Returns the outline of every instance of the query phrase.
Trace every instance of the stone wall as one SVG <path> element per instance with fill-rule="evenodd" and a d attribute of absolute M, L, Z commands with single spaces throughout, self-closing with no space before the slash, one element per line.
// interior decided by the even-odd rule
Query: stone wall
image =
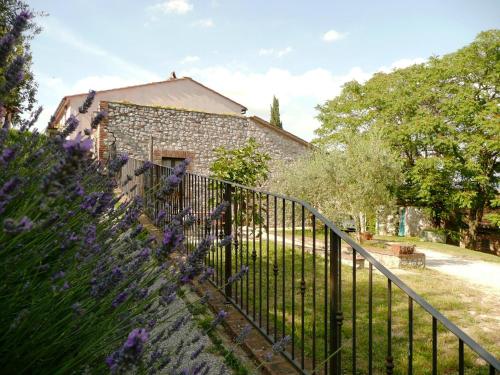
<path fill-rule="evenodd" d="M 145 160 L 150 158 L 150 137 L 153 136 L 153 154 L 156 162 L 160 162 L 162 157 L 180 158 L 191 157 L 192 161 L 191 170 L 203 174 L 208 174 L 210 165 L 215 159 L 213 149 L 220 146 L 228 148 L 236 148 L 241 146 L 251 137 L 255 138 L 261 146 L 262 150 L 267 151 L 273 160 L 292 160 L 311 149 L 309 144 L 287 132 L 276 129 L 261 120 L 244 116 L 234 115 L 215 114 L 177 109 L 111 102 L 101 102 L 101 108 L 108 111 L 108 117 L 99 130 L 99 158 L 106 158 L 112 141 L 116 138 L 116 148 L 119 153 L 126 153 L 131 157 Z"/>

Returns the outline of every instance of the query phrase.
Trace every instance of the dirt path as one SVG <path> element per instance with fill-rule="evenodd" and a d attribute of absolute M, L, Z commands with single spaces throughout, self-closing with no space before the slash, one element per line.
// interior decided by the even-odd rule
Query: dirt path
<path fill-rule="evenodd" d="M 496 294 L 500 297 L 500 264 L 487 262 L 479 260 L 470 260 L 458 257 L 417 246 L 417 251 L 425 253 L 426 257 L 426 267 L 439 272 L 456 277 L 480 287 L 488 287 L 488 290 Z M 306 237 L 304 245 L 306 251 L 312 251 L 312 238 Z M 324 248 L 324 242 L 321 240 L 316 240 L 316 248 L 320 255 Z M 405 273 L 405 270 L 401 270 L 388 267 L 397 274 Z M 287 237 L 284 242 L 291 245 L 291 240 Z M 284 240 L 278 235 L 277 240 L 280 244 Z"/>
<path fill-rule="evenodd" d="M 491 288 L 500 295 L 500 264 L 487 262 L 478 260 L 474 261 L 457 257 L 417 246 L 417 251 L 425 253 L 426 257 L 426 267 L 465 280 L 474 284 L 477 284 Z"/>

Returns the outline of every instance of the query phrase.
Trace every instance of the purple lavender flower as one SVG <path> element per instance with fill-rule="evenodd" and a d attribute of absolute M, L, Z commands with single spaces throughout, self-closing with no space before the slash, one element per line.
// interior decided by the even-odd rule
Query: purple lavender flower
<path fill-rule="evenodd" d="M 92 147 L 93 142 L 90 138 L 86 138 L 82 140 L 81 134 L 77 134 L 74 140 L 68 140 L 63 143 L 64 148 L 69 155 L 82 155 L 90 151 Z"/>
<path fill-rule="evenodd" d="M 78 181 L 77 181 L 74 188 L 74 193 L 78 196 L 82 196 L 86 193 L 85 192 L 80 182 Z"/>
<path fill-rule="evenodd" d="M 199 348 L 194 351 L 191 355 L 191 360 L 195 360 L 201 353 L 205 347 L 204 343 L 203 345 L 202 343 Z"/>
<path fill-rule="evenodd" d="M 0 157 L 0 164 L 8 164 L 14 157 L 16 153 L 16 149 L 14 148 L 6 148 Z"/>
<path fill-rule="evenodd" d="M 43 110 L 43 106 L 39 106 L 36 111 L 33 112 L 30 119 L 23 122 L 21 127 L 21 131 L 24 131 L 29 129 L 37 122 L 39 117 Z"/>
<path fill-rule="evenodd" d="M 15 36 L 10 33 L 9 33 L 0 38 L 0 66 L 4 66 L 4 65 L 15 42 Z"/>
<path fill-rule="evenodd" d="M 209 220 L 212 221 L 219 220 L 222 216 L 224 212 L 228 209 L 229 205 L 229 203 L 225 201 L 221 203 L 220 203 L 211 214 L 210 213 Z"/>
<path fill-rule="evenodd" d="M 213 268 L 209 267 L 208 266 L 200 277 L 199 277 L 198 281 L 201 285 L 202 284 L 208 280 L 214 273 L 215 272 Z"/>
<path fill-rule="evenodd" d="M 61 270 L 62 271 L 56 272 L 56 273 L 52 275 L 51 280 L 54 281 L 55 281 L 64 277 L 65 276 L 65 272 Z"/>
<path fill-rule="evenodd" d="M 144 343 L 149 339 L 149 334 L 144 328 L 136 328 L 130 332 L 127 339 L 120 349 L 116 351 L 106 358 L 106 363 L 112 373 L 129 368 L 140 360 L 143 350 Z"/>
<path fill-rule="evenodd" d="M 138 168 L 134 171 L 134 175 L 137 176 L 144 174 L 145 172 L 153 167 L 153 163 L 149 161 L 146 161 L 142 166 Z"/>
<path fill-rule="evenodd" d="M 33 224 L 31 220 L 25 216 L 20 220 L 17 223 L 15 220 L 8 218 L 4 220 L 4 231 L 8 233 L 15 234 L 17 234 L 31 230 L 33 226 Z"/>
<path fill-rule="evenodd" d="M 86 246 L 90 246 L 91 245 L 95 242 L 96 238 L 96 226 L 92 224 L 91 225 L 87 225 L 85 231 L 84 243 Z"/>
<path fill-rule="evenodd" d="M 127 291 L 123 291 L 116 296 L 112 303 L 112 307 L 115 308 L 116 308 L 120 305 L 126 300 L 128 296 L 128 292 Z"/>
<path fill-rule="evenodd" d="M 84 309 L 82 307 L 81 303 L 77 302 L 71 306 L 71 307 L 73 311 L 76 315 L 81 316 L 84 314 Z"/>
<path fill-rule="evenodd" d="M 25 75 L 24 70 L 24 66 L 27 59 L 23 56 L 17 56 L 8 67 L 4 74 L 5 81 L 0 88 L 0 91 L 5 94 L 7 94 L 21 83 Z"/>
<path fill-rule="evenodd" d="M 187 319 L 187 317 L 185 316 L 179 316 L 181 317 L 177 318 L 171 326 L 168 332 L 169 335 L 171 335 L 176 332 L 178 332 L 181 327 L 186 323 Z M 183 347 L 181 346 L 183 345 L 179 345 L 179 348 Z"/>
<path fill-rule="evenodd" d="M 273 343 L 272 350 L 268 352 L 264 355 L 264 360 L 268 362 L 270 362 L 276 353 L 277 354 L 282 353 L 290 343 L 291 341 L 291 337 L 287 335 L 288 336 L 285 336 L 274 344 Z"/>
<path fill-rule="evenodd" d="M 126 154 L 122 154 L 120 155 L 119 155 L 114 159 L 110 161 L 108 165 L 108 169 L 109 175 L 113 175 L 121 170 L 121 169 L 128 161 L 128 157 Z"/>
<path fill-rule="evenodd" d="M 91 106 L 94 100 L 96 93 L 94 90 L 90 90 L 86 98 L 82 104 L 79 108 L 79 113 L 83 114 L 88 112 L 88 110 Z"/>
<path fill-rule="evenodd" d="M 250 324 L 246 324 L 242 329 L 238 335 L 235 339 L 235 343 L 239 345 L 243 343 L 248 337 L 250 334 L 252 330 L 252 326 Z"/>
<path fill-rule="evenodd" d="M 137 237 L 143 230 L 143 226 L 142 224 L 138 224 L 133 230 L 130 234 L 130 237 L 133 238 Z"/>
<path fill-rule="evenodd" d="M 219 242 L 219 246 L 221 247 L 225 247 L 226 245 L 230 245 L 232 243 L 233 237 L 232 235 L 229 235 L 225 237 Z"/>
<path fill-rule="evenodd" d="M 21 181 L 18 177 L 14 177 L 12 178 L 6 182 L 4 184 L 0 189 L 0 200 L 4 199 L 8 196 L 7 195 L 14 191 L 19 185 Z"/>
<path fill-rule="evenodd" d="M 151 249 L 147 247 L 143 248 L 139 254 L 139 257 L 145 260 L 147 260 L 149 257 L 151 253 Z"/>
<path fill-rule="evenodd" d="M 105 111 L 99 111 L 94 117 L 91 122 L 91 129 L 97 129 L 98 125 L 107 117 L 107 112 Z"/>
<path fill-rule="evenodd" d="M 213 237 L 209 236 L 201 240 L 193 251 L 188 257 L 185 263 L 181 265 L 180 280 L 182 283 L 186 283 L 192 280 L 202 272 L 203 268 L 203 262 L 207 253 L 212 246 L 213 242 Z"/>
<path fill-rule="evenodd" d="M 228 283 L 231 284 L 242 279 L 248 272 L 249 271 L 249 267 L 247 266 L 242 266 L 239 272 L 234 275 L 231 275 L 228 279 Z"/>
<path fill-rule="evenodd" d="M 61 132 L 61 136 L 63 139 L 74 132 L 77 128 L 79 124 L 79 121 L 72 113 L 69 118 L 66 120 L 65 125 L 65 129 Z"/>
<path fill-rule="evenodd" d="M 155 224 L 158 225 L 160 224 L 161 220 L 163 220 L 164 219 L 166 215 L 166 211 L 162 209 L 162 210 L 159 211 L 155 220 Z"/>
<path fill-rule="evenodd" d="M 123 273 L 120 267 L 114 267 L 112 270 L 112 275 L 120 280 L 123 275 Z"/>
<path fill-rule="evenodd" d="M 214 320 L 211 322 L 210 329 L 213 329 L 224 321 L 228 315 L 228 314 L 226 311 L 222 310 L 220 310 Z"/>
<path fill-rule="evenodd" d="M 21 34 L 26 28 L 28 24 L 28 20 L 32 18 L 32 14 L 28 11 L 21 11 L 15 18 L 13 23 L 13 27 L 11 31 L 11 33 L 17 40 L 21 35 Z"/>

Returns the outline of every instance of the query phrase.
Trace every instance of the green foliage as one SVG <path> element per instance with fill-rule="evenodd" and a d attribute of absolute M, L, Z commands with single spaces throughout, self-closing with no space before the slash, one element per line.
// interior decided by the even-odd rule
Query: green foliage
<path fill-rule="evenodd" d="M 318 107 L 321 126 L 318 130 L 316 144 L 327 147 L 336 147 L 345 143 L 353 133 L 377 131 L 384 136 L 403 161 L 403 178 L 398 190 L 399 203 L 427 207 L 431 210 L 434 226 L 451 226 L 462 228 L 462 237 L 468 245 L 474 246 L 477 230 L 485 208 L 496 193 L 500 174 L 500 148 L 499 95 L 498 91 L 500 64 L 500 30 L 490 30 L 479 34 L 474 42 L 456 52 L 439 58 L 433 57 L 425 64 L 416 65 L 389 73 L 378 73 L 363 85 L 354 81 L 346 84 L 339 96 Z"/>
<path fill-rule="evenodd" d="M 27 33 L 21 36 L 12 54 L 9 58 L 8 63 L 12 62 L 17 56 L 23 56 L 27 59 L 24 65 L 25 75 L 23 81 L 16 89 L 11 92 L 7 98 L 2 98 L 8 114 L 12 115 L 12 121 L 16 122 L 19 118 L 20 113 L 32 110 L 36 102 L 36 95 L 38 86 L 34 78 L 32 70 L 32 60 L 30 48 L 30 43 L 34 36 L 41 32 L 41 28 L 35 23 L 30 21 L 27 28 Z M 10 29 L 14 18 L 22 11 L 29 11 L 33 13 L 28 4 L 21 0 L 6 0 L 1 2 L 0 7 L 0 36 L 4 36 Z M 4 78 L 4 74 L 8 64 L 0 68 L 0 84 Z M 45 13 L 36 13 L 37 16 L 43 16 Z"/>
<path fill-rule="evenodd" d="M 325 151 L 319 150 L 287 167 L 284 167 L 272 184 L 274 189 L 307 201 L 331 218 L 339 223 L 348 216 L 354 218 L 358 233 L 361 229 L 361 217 L 372 216 L 379 210 L 389 207 L 393 204 L 394 196 L 393 191 L 398 182 L 397 178 L 400 172 L 400 164 L 396 155 L 389 147 L 381 135 L 375 132 L 361 134 L 352 134 L 345 142 L 343 146 Z"/>
<path fill-rule="evenodd" d="M 240 148 L 234 149 L 228 149 L 222 146 L 215 149 L 214 151 L 216 159 L 210 167 L 211 176 L 217 178 L 247 186 L 259 186 L 267 179 L 269 172 L 268 163 L 271 157 L 265 152 L 259 151 L 260 146 L 254 138 L 250 138 L 245 145 Z"/>
<path fill-rule="evenodd" d="M 278 100 L 274 95 L 273 98 L 273 102 L 271 106 L 270 113 L 270 124 L 271 124 L 280 128 L 283 128 L 283 125 L 280 119 L 279 101 Z"/>

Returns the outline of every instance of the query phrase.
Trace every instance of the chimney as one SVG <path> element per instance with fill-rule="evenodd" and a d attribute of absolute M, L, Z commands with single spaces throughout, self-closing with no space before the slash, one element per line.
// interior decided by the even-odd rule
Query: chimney
<path fill-rule="evenodd" d="M 177 77 L 175 71 L 172 71 L 170 75 L 169 80 L 177 79 Z"/>

